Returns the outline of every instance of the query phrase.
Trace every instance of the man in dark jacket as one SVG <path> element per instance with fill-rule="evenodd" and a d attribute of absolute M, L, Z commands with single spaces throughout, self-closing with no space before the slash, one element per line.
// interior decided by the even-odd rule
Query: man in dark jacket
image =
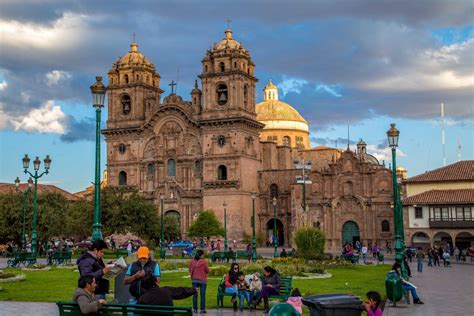
<path fill-rule="evenodd" d="M 92 276 L 96 280 L 97 286 L 95 293 L 99 299 L 104 299 L 109 290 L 109 281 L 103 278 L 103 275 L 110 271 L 110 267 L 106 267 L 102 259 L 104 254 L 102 250 L 107 248 L 106 243 L 102 240 L 98 240 L 93 242 L 88 251 L 84 252 L 77 261 L 78 268 L 81 276 Z"/>
<path fill-rule="evenodd" d="M 168 306 L 174 306 L 173 299 L 178 299 L 176 300 L 184 299 L 193 295 L 196 293 L 196 289 L 192 287 L 159 287 L 156 282 L 154 277 L 150 274 L 147 274 L 142 280 L 141 284 L 143 293 L 138 300 L 139 304 L 155 305 Z"/>

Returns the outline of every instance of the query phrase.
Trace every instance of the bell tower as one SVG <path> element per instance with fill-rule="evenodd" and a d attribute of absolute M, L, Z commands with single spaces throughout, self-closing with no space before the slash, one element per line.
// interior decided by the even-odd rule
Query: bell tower
<path fill-rule="evenodd" d="M 254 75 L 255 64 L 251 60 L 250 53 L 237 41 L 232 36 L 232 31 L 229 27 L 225 32 L 225 37 L 208 50 L 202 62 L 202 72 L 199 76 L 202 80 L 202 107 L 200 123 L 202 133 L 203 155 L 203 209 L 213 209 L 224 224 L 224 201 L 226 205 L 228 239 L 242 239 L 242 231 L 251 234 L 252 192 L 258 192 L 257 174 L 261 167 L 259 133 L 263 128 L 264 124 L 256 121 L 256 108 L 255 101 L 257 79 Z"/>
<path fill-rule="evenodd" d="M 153 65 L 144 55 L 139 52 L 137 43 L 134 40 L 130 46 L 130 51 L 123 57 L 118 59 L 112 66 L 108 73 L 109 80 L 108 93 L 108 114 L 107 129 L 122 128 L 133 128 L 140 127 L 150 115 L 154 107 L 159 105 L 162 91 L 160 88 L 160 76 Z"/>

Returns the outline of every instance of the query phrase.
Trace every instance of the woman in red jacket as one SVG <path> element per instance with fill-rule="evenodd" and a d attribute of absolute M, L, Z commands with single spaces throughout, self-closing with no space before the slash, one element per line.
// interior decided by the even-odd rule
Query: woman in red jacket
<path fill-rule="evenodd" d="M 206 313 L 205 307 L 207 278 L 208 278 L 209 271 L 208 264 L 207 260 L 203 258 L 204 252 L 201 250 L 197 250 L 195 257 L 191 261 L 189 267 L 190 276 L 192 281 L 192 285 L 196 290 L 196 292 L 193 296 L 193 309 L 195 313 L 197 313 L 198 305 L 197 301 L 198 299 L 198 288 L 200 291 L 201 313 Z"/>
<path fill-rule="evenodd" d="M 232 263 L 229 271 L 225 276 L 225 293 L 227 294 L 231 294 L 232 296 L 231 301 L 233 305 L 234 311 L 237 311 L 237 300 L 236 298 L 238 294 L 238 288 L 237 284 L 238 276 L 237 276 L 240 270 L 239 267 L 240 266 L 236 263 Z"/>

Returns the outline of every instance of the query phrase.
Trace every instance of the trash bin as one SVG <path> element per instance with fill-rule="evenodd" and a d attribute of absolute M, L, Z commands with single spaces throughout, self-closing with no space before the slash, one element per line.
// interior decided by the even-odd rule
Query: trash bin
<path fill-rule="evenodd" d="M 315 295 L 307 297 L 302 299 L 302 303 L 309 308 L 310 312 L 310 316 L 360 316 L 362 311 L 365 310 L 363 306 L 362 302 L 360 298 L 353 295 L 347 294 L 329 294 Z"/>
<path fill-rule="evenodd" d="M 401 280 L 399 276 L 396 272 L 391 272 L 387 274 L 385 281 L 386 290 L 387 298 L 394 303 L 398 302 L 403 296 L 403 291 L 402 284 Z"/>
<path fill-rule="evenodd" d="M 291 305 L 287 303 L 280 303 L 274 306 L 273 306 L 269 312 L 268 316 L 300 316 L 299 312 Z"/>

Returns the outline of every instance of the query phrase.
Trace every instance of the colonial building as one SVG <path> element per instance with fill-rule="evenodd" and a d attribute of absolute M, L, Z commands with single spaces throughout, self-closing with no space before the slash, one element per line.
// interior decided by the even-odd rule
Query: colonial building
<path fill-rule="evenodd" d="M 256 192 L 256 231 L 267 236 L 273 228 L 273 197 L 277 197 L 277 224 L 280 244 L 291 245 L 291 233 L 301 225 L 316 225 L 326 231 L 329 247 L 339 249 L 343 241 L 367 241 L 380 242 L 393 239 L 393 223 L 391 207 L 391 173 L 366 151 L 366 145 L 361 141 L 356 152 L 325 147 L 310 148 L 308 122 L 290 105 L 278 100 L 278 89 L 271 81 L 264 89 L 264 102 L 257 104 L 255 65 L 248 50 L 233 38 L 231 29 L 226 29 L 224 38 L 209 49 L 202 60 L 201 86 L 196 82 L 189 102 L 174 93 L 173 82 L 171 93 L 162 100 L 161 79 L 155 65 L 138 51 L 138 45 L 134 42 L 126 55 L 115 62 L 109 72 L 107 129 L 103 130 L 107 144 L 107 186 L 135 187 L 158 206 L 163 198 L 165 213 L 179 219 L 183 239 L 193 220 L 202 209 L 212 209 L 224 223 L 224 206 L 227 212 L 228 233 L 229 239 L 241 239 L 244 233 L 251 234 L 252 193 Z M 302 186 L 295 183 L 295 177 L 301 173 L 293 164 L 295 158 L 312 161 L 312 169 L 307 172 L 312 184 L 305 187 L 307 211 L 302 210 Z"/>
<path fill-rule="evenodd" d="M 448 243 L 462 248 L 471 247 L 474 243 L 474 160 L 462 161 L 409 178 L 404 182 L 406 189 L 407 196 L 404 200 L 405 237 L 406 243 L 426 248 L 432 245 L 444 246 Z"/>

